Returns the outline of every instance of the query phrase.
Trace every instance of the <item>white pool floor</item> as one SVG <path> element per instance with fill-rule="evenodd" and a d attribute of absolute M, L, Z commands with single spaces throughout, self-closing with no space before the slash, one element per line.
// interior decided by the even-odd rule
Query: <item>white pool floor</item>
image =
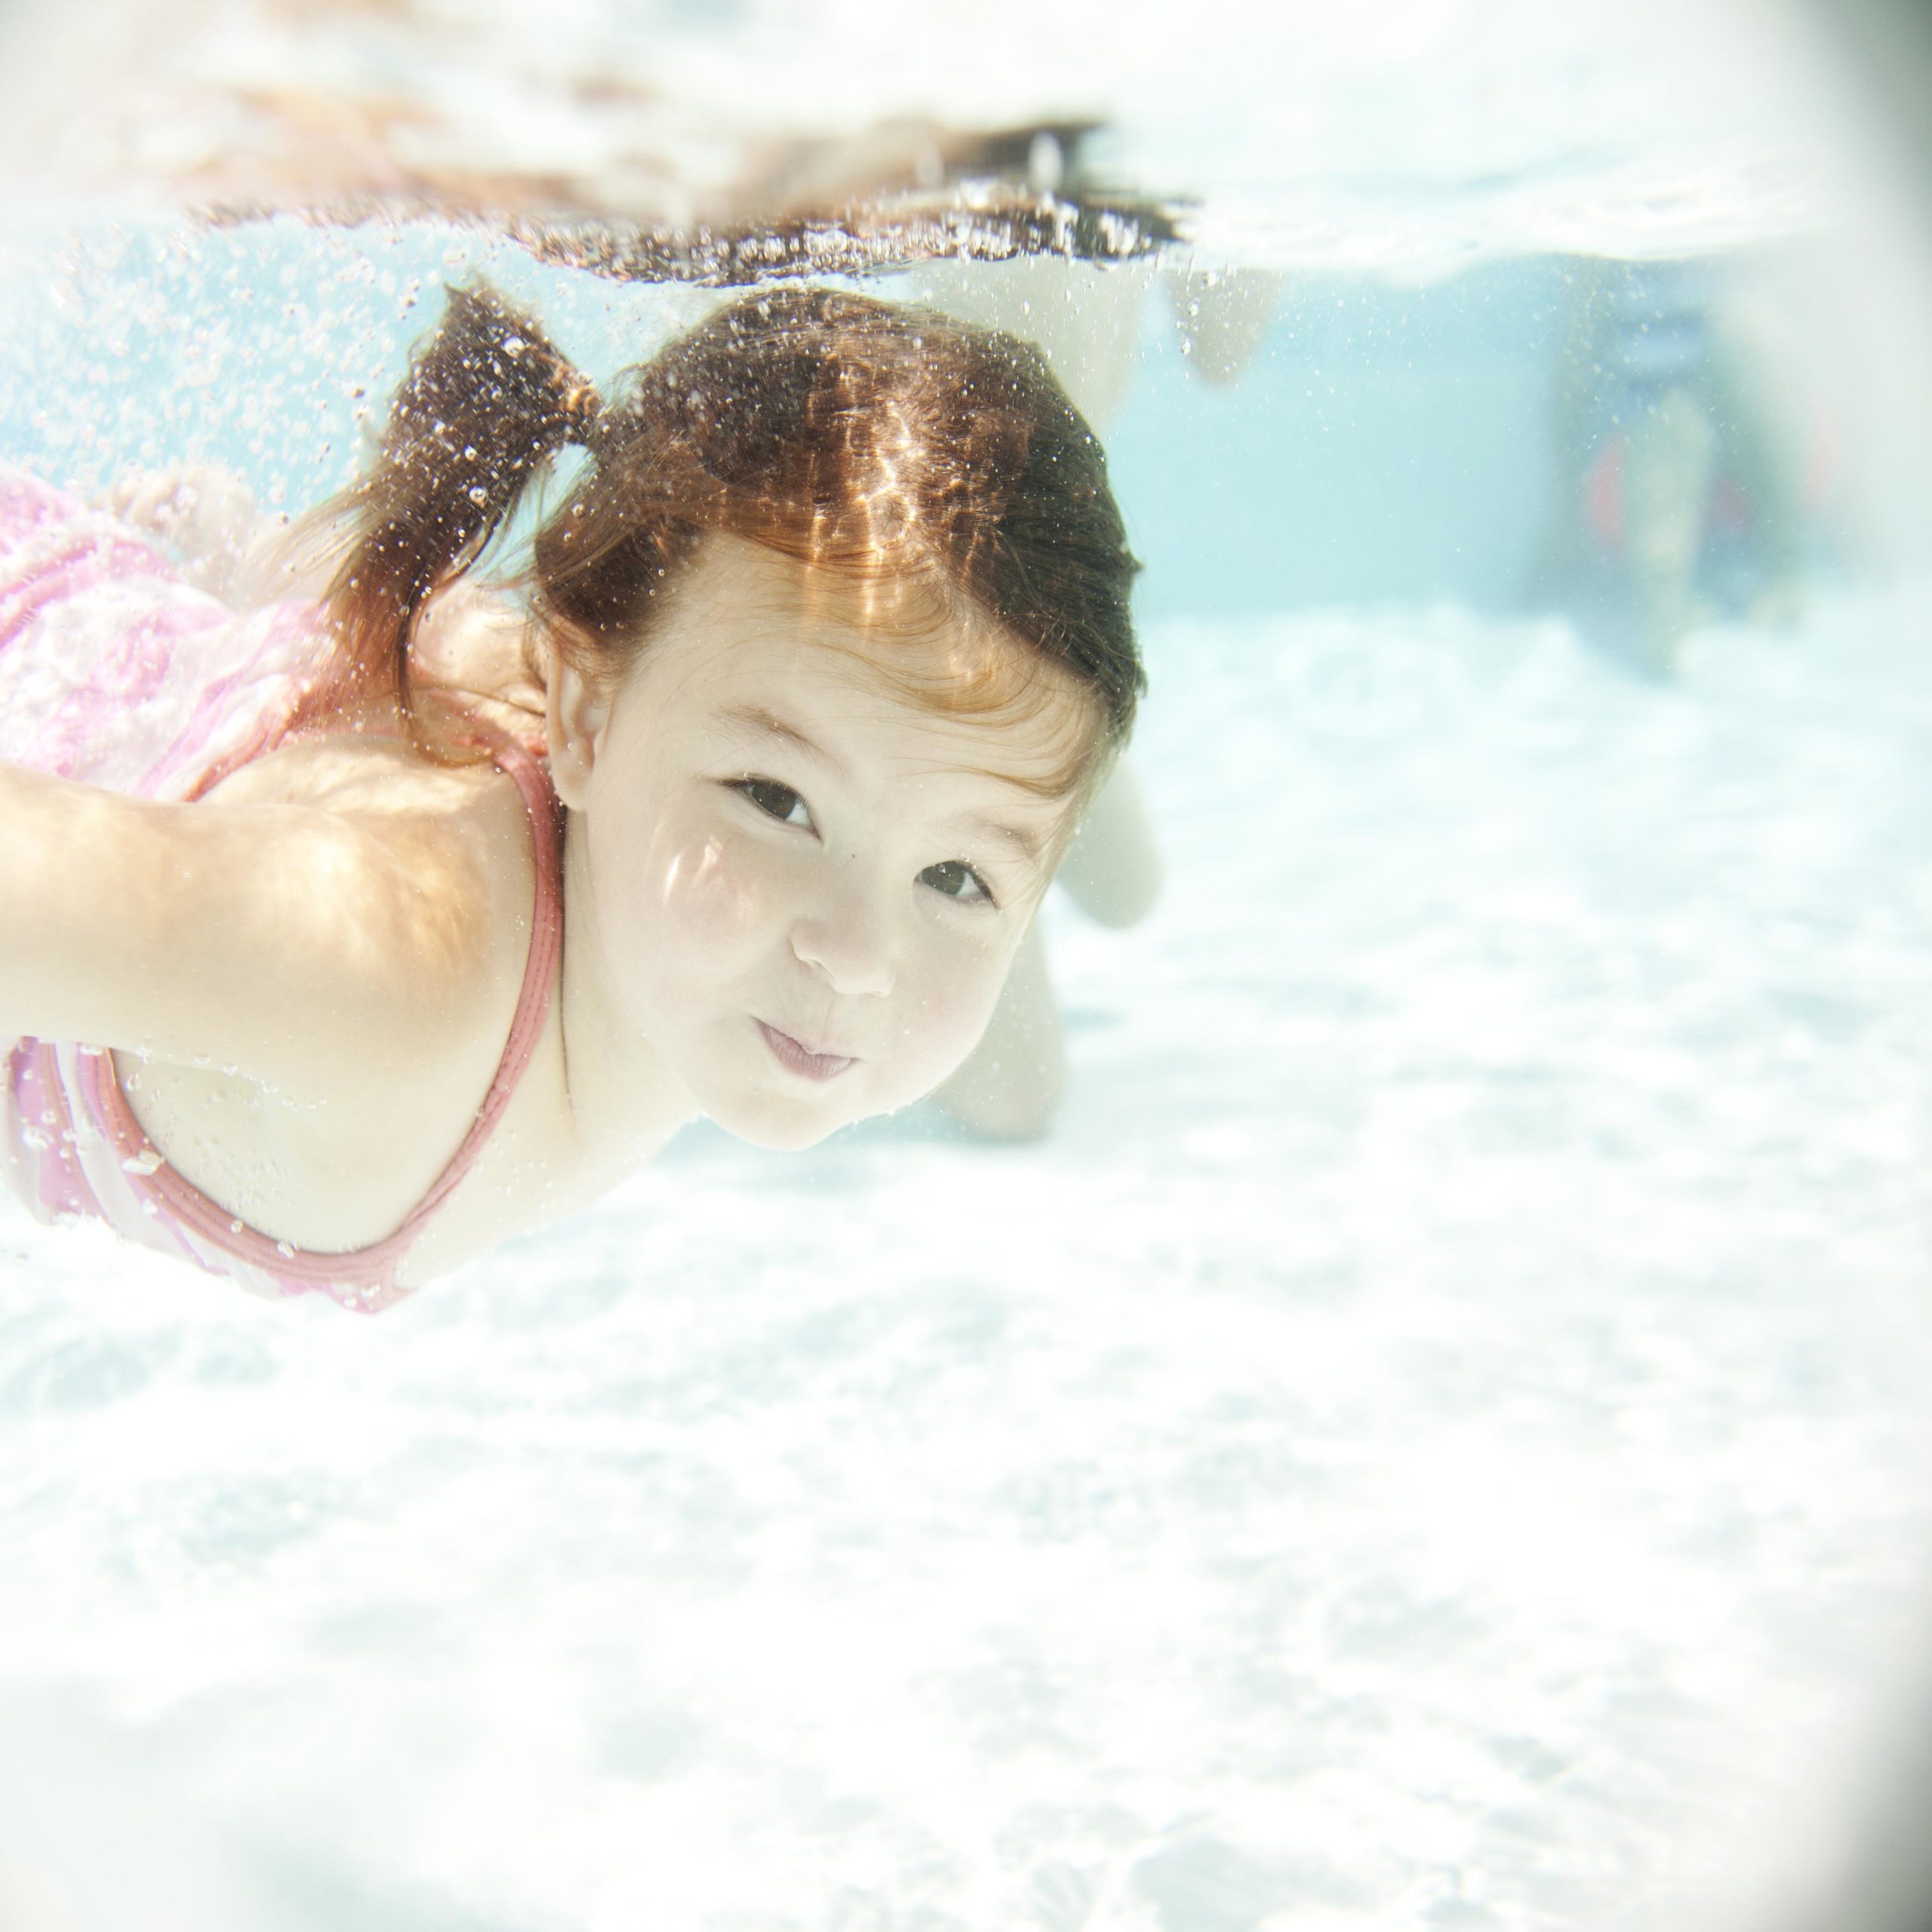
<path fill-rule="evenodd" d="M 595 1214 L 525 1242 L 375 1321 L 249 1299 L 84 1232 L 45 1232 L 0 1208 L 0 1904 L 63 1892 L 78 1925 L 574 1932 L 1241 1932 L 1715 1925 L 1814 1873 L 1932 1592 L 1927 1149 L 1932 1140 L 1932 597 L 1824 592 L 1798 633 L 1703 632 L 1675 688 L 1641 683 L 1589 654 L 1562 625 L 1404 609 L 1158 629 L 1141 757 L 1173 875 L 1155 920 L 1124 936 L 1054 915 L 1073 1074 L 1063 1120 L 1042 1146 L 991 1150 L 906 1120 L 787 1158 L 697 1135 Z"/>

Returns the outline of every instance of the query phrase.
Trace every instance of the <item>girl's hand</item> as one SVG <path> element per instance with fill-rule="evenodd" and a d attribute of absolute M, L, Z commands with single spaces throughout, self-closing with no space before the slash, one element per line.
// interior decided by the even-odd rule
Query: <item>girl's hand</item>
<path fill-rule="evenodd" d="M 126 474 L 107 491 L 103 506 L 128 525 L 153 537 L 177 556 L 187 581 L 229 601 L 245 566 L 269 530 L 248 487 L 233 473 L 215 466 L 184 465 Z"/>

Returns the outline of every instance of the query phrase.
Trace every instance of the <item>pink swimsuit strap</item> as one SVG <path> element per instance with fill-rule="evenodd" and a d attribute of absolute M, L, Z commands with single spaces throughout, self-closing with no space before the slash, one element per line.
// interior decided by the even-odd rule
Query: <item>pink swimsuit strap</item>
<path fill-rule="evenodd" d="M 521 987 L 504 1050 L 491 1087 L 460 1145 L 423 1198 L 390 1235 L 357 1250 L 336 1252 L 306 1250 L 272 1238 L 240 1222 L 160 1159 L 130 1109 L 107 1054 L 88 1057 L 79 1063 L 90 1105 L 143 1193 L 154 1201 L 155 1209 L 226 1254 L 294 1285 L 350 1284 L 361 1288 L 394 1288 L 393 1272 L 421 1231 L 467 1175 L 511 1101 L 544 1027 L 555 988 L 562 945 L 561 818 L 547 774 L 528 750 L 511 740 L 491 736 L 486 740 L 493 760 L 519 788 L 532 826 L 536 878 L 531 935 Z"/>

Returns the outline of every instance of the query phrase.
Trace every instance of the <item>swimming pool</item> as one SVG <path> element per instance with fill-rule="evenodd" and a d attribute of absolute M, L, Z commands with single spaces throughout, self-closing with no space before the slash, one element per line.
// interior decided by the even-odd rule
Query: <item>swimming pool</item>
<path fill-rule="evenodd" d="M 1271 58 L 1312 48 L 1298 82 L 1229 73 L 1220 15 L 1176 52 L 1133 14 L 1098 56 L 1133 167 L 1204 196 L 1201 254 L 1285 275 L 1260 352 L 1237 384 L 1202 382 L 1147 269 L 1128 388 L 1108 438 L 1139 549 L 1152 693 L 1137 747 L 1171 875 L 1155 918 L 1120 935 L 1049 912 L 1072 1072 L 1060 1120 L 1039 1146 L 987 1147 L 914 1114 L 782 1158 L 697 1131 L 595 1211 L 477 1264 L 374 1323 L 254 1302 L 78 1230 L 45 1233 L 0 1203 L 1 1863 L 25 1924 L 57 1922 L 31 1887 L 64 1887 L 78 1923 L 345 1927 L 1252 1928 L 1748 1924 L 1821 1876 L 1915 1649 L 1928 1568 L 1924 961 L 1932 946 L 1930 580 L 1907 539 L 1926 500 L 1911 372 L 1842 352 L 1881 322 L 1818 286 L 1842 246 L 1802 154 L 1694 115 L 1700 51 L 1680 49 L 1619 121 L 1617 62 L 1548 94 L 1577 54 L 1534 10 L 1413 6 L 1373 48 L 1300 17 L 1265 29 Z M 448 229 L 219 232 L 63 210 L 15 241 L 0 451 L 97 485 L 116 454 L 220 457 L 299 503 L 335 483 L 418 318 L 396 314 L 409 288 L 485 260 L 600 369 L 706 298 L 577 281 Z M 1817 303 L 1808 392 L 1844 448 L 1801 508 L 1803 609 L 1782 628 L 1715 601 L 1660 676 L 1585 593 L 1531 592 L 1566 469 L 1553 400 L 1584 258 L 1681 238 L 1742 257 L 1783 315 Z M 694 90 L 711 51 L 822 89 L 828 117 L 869 114 L 943 38 L 933 26 L 861 85 L 835 57 L 860 11 L 789 38 L 749 7 L 718 28 L 666 13 Z M 983 48 L 948 75 L 949 112 L 1045 108 L 1097 23 L 1069 15 L 1023 87 Z M 1660 13 L 1585 19 L 1626 62 L 1671 42 Z"/>

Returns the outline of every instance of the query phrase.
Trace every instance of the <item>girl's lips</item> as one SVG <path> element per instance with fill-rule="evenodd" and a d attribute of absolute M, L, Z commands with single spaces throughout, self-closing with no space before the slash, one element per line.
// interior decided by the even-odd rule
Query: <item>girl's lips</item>
<path fill-rule="evenodd" d="M 758 1026 L 773 1056 L 788 1070 L 814 1081 L 826 1081 L 836 1077 L 854 1063 L 853 1057 L 814 1054 L 789 1035 L 760 1020 Z"/>

